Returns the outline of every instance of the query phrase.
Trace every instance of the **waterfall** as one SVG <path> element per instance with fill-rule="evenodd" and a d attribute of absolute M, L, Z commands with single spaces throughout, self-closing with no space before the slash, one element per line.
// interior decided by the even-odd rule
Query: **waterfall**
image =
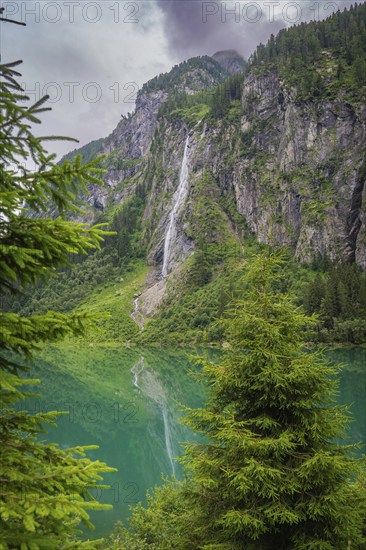
<path fill-rule="evenodd" d="M 164 427 L 165 445 L 167 453 L 170 463 L 172 469 L 172 473 L 175 477 L 176 474 L 175 469 L 174 459 L 173 461 L 172 441 L 169 421 L 168 416 L 168 411 L 166 407 L 166 403 L 162 401 L 161 405 Z"/>
<path fill-rule="evenodd" d="M 168 274 L 171 251 L 171 246 L 174 242 L 176 237 L 176 227 L 177 215 L 185 201 L 188 191 L 188 182 L 189 170 L 188 163 L 189 141 L 189 134 L 186 139 L 183 158 L 181 168 L 179 184 L 175 194 L 173 203 L 174 205 L 171 211 L 169 222 L 164 244 L 164 252 L 162 272 L 162 276 L 165 278 Z"/>
<path fill-rule="evenodd" d="M 144 318 L 142 313 L 139 308 L 138 299 L 139 301 L 139 296 L 135 297 L 133 302 L 134 306 L 134 309 L 130 316 L 137 323 L 141 332 L 144 330 Z"/>

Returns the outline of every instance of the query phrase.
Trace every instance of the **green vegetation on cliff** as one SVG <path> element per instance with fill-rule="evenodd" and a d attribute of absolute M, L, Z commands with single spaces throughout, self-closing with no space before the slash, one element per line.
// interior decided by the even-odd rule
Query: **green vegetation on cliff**
<path fill-rule="evenodd" d="M 20 293 L 15 298 L 7 292 L 3 298 L 3 307 L 26 316 L 45 313 L 51 309 L 60 312 L 83 311 L 103 311 L 103 301 L 105 306 L 104 310 L 113 315 L 110 320 L 99 321 L 97 333 L 92 335 L 98 339 L 126 341 L 136 334 L 136 326 L 130 317 L 134 292 L 142 286 L 141 269 L 145 274 L 148 268 L 142 267 L 141 260 L 145 251 L 141 243 L 141 222 L 144 200 L 138 191 L 121 205 L 110 212 L 109 228 L 116 234 L 107 235 L 99 250 L 86 256 L 80 255 L 70 259 L 70 266 L 62 267 L 55 277 L 46 282 L 38 281 L 35 286 Z M 107 221 L 108 217 L 101 216 L 98 221 Z"/>
<path fill-rule="evenodd" d="M 161 90 L 170 94 L 173 92 L 184 92 L 188 89 L 198 90 L 204 88 L 209 88 L 221 81 L 229 74 L 219 63 L 209 56 L 200 56 L 184 61 L 178 65 L 175 65 L 169 73 L 160 74 L 143 85 L 142 90 L 143 94 Z"/>
<path fill-rule="evenodd" d="M 272 34 L 266 45 L 260 44 L 249 61 L 250 67 L 262 71 L 269 68 L 275 68 L 290 87 L 295 86 L 298 91 L 298 99 L 318 99 L 322 97 L 333 97 L 341 89 L 346 90 L 349 95 L 364 97 L 366 92 L 366 4 L 356 5 L 342 12 L 339 10 L 327 19 L 294 26 L 280 31 L 276 37 Z"/>
<path fill-rule="evenodd" d="M 159 112 L 160 117 L 167 117 L 171 119 L 177 119 L 181 118 L 186 121 L 189 126 L 193 125 L 204 118 L 211 122 L 224 119 L 233 103 L 241 100 L 243 79 L 244 73 L 240 72 L 226 78 L 222 83 L 191 95 L 180 91 L 176 93 L 171 93 L 166 101 L 161 106 Z"/>

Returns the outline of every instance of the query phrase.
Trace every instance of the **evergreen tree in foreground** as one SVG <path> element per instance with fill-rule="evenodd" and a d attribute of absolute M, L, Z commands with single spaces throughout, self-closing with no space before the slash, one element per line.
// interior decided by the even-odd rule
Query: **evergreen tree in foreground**
<path fill-rule="evenodd" d="M 311 320 L 295 307 L 288 296 L 274 293 L 273 285 L 278 278 L 281 261 L 276 256 L 265 254 L 257 257 L 248 267 L 246 277 L 246 292 L 232 307 L 227 325 L 227 333 L 231 348 L 224 353 L 221 364 L 203 363 L 203 378 L 208 380 L 211 393 L 206 408 L 195 410 L 189 408 L 186 423 L 209 439 L 207 444 L 188 444 L 183 461 L 189 474 L 189 481 L 182 485 L 169 483 L 157 490 L 147 509 L 139 505 L 132 516 L 132 541 L 139 538 L 148 547 L 156 548 L 256 550 L 354 549 L 364 547 L 362 525 L 365 514 L 365 490 L 358 478 L 362 471 L 362 461 L 351 457 L 352 448 L 335 442 L 342 436 L 347 419 L 344 411 L 332 404 L 336 383 L 334 379 L 335 369 L 327 365 L 319 352 L 309 353 L 303 349 L 302 332 Z M 167 502 L 176 502 L 175 507 L 162 505 L 162 494 Z"/>
<path fill-rule="evenodd" d="M 249 266 L 246 278 L 247 294 L 233 305 L 228 323 L 228 337 L 232 349 L 226 353 L 220 365 L 205 364 L 203 372 L 207 376 L 212 392 L 207 408 L 189 412 L 188 422 L 192 427 L 210 438 L 210 445 L 189 445 L 184 461 L 196 482 L 198 490 L 190 496 L 197 508 L 196 528 L 208 548 L 242 548 L 324 549 L 355 547 L 361 543 L 362 499 L 354 482 L 358 462 L 349 456 L 350 449 L 335 442 L 343 433 L 346 417 L 339 408 L 331 406 L 335 390 L 334 369 L 326 364 L 319 353 L 308 353 L 302 349 L 302 331 L 309 321 L 291 302 L 288 296 L 274 293 L 273 288 L 280 262 L 275 256 L 261 255 Z"/>
<path fill-rule="evenodd" d="M 101 473 L 113 470 L 99 461 L 92 462 L 85 457 L 86 446 L 63 450 L 54 445 L 41 443 L 38 437 L 44 423 L 54 423 L 57 413 L 32 415 L 21 409 L 21 401 L 29 395 L 27 387 L 36 381 L 26 379 L 24 360 L 32 358 L 32 353 L 38 344 L 56 340 L 66 335 L 80 335 L 88 318 L 87 314 L 68 316 L 51 312 L 25 319 L 16 314 L 0 312 L 0 546 L 0 550 L 15 549 L 27 550 L 46 549 L 96 548 L 95 543 L 78 541 L 75 537 L 77 525 L 82 521 L 90 527 L 87 509 L 108 508 L 95 501 L 88 491 L 95 487 L 100 487 Z M 85 191 L 88 183 L 99 183 L 100 170 L 92 163 L 81 167 L 79 158 L 72 164 L 67 162 L 62 167 L 53 163 L 55 155 L 48 155 L 42 145 L 43 139 L 34 136 L 30 125 L 39 122 L 38 114 L 48 109 L 43 108 L 44 99 L 29 108 L 24 102 L 24 95 L 16 79 L 19 75 L 15 69 L 19 62 L 0 66 L 0 297 L 10 293 L 14 296 L 28 285 L 46 278 L 61 266 L 67 265 L 69 256 L 97 247 L 106 233 L 99 227 L 89 228 L 84 224 L 70 222 L 65 219 L 66 212 L 76 209 L 73 205 L 77 192 Z M 58 210 L 59 216 L 54 219 L 46 216 L 50 209 Z M 26 165 L 31 158 L 35 170 L 30 171 Z M 28 209 L 37 214 L 29 218 Z"/>

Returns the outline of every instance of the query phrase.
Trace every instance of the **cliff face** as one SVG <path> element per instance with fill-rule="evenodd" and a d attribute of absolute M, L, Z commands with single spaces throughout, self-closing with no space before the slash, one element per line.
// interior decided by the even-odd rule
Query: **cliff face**
<path fill-rule="evenodd" d="M 252 74 L 245 80 L 242 101 L 245 114 L 242 120 L 242 129 L 248 138 L 248 151 L 236 165 L 234 185 L 239 209 L 260 241 L 287 244 L 293 247 L 297 258 L 302 261 L 308 262 L 317 257 L 335 259 L 355 260 L 365 268 L 365 229 L 363 212 L 365 181 L 364 167 L 366 146 L 366 105 L 353 105 L 342 99 L 330 101 L 296 103 L 294 92 L 288 92 L 273 73 L 261 78 Z M 258 156 L 261 160 L 258 167 Z"/>
<path fill-rule="evenodd" d="M 104 187 L 100 188 L 95 186 L 91 187 L 91 193 L 87 200 L 90 205 L 98 211 L 103 211 L 112 203 L 121 203 L 133 193 L 136 185 L 145 179 L 150 149 L 154 134 L 157 128 L 157 115 L 162 104 L 173 94 L 191 94 L 212 88 L 224 80 L 228 73 L 220 64 L 208 57 L 194 58 L 175 67 L 166 75 L 161 75 L 145 84 L 138 93 L 134 112 L 122 118 L 113 132 L 105 139 L 99 143 L 96 153 L 108 155 L 104 166 L 107 170 Z M 88 145 L 80 150 L 83 154 Z"/>
<path fill-rule="evenodd" d="M 137 98 L 135 112 L 127 117 L 123 117 L 112 134 L 104 140 L 99 153 L 107 155 L 108 162 L 106 166 L 105 186 L 101 188 L 94 185 L 91 189 L 91 193 L 87 200 L 92 207 L 103 211 L 111 202 L 121 203 L 133 193 L 145 165 L 144 160 L 149 149 L 156 126 L 157 114 L 160 106 L 167 98 L 167 93 L 160 91 L 148 93 L 139 93 Z"/>
<path fill-rule="evenodd" d="M 178 225 L 180 230 L 173 256 L 184 258 L 193 247 L 187 231 L 195 182 L 206 172 L 210 172 L 218 183 L 222 194 L 234 194 L 238 211 L 244 218 L 248 226 L 260 242 L 290 246 L 299 261 L 308 263 L 315 259 L 325 258 L 355 261 L 366 269 L 365 228 L 365 181 L 366 109 L 364 105 L 354 106 L 343 100 L 297 103 L 292 92 L 287 90 L 275 75 L 258 76 L 251 74 L 244 80 L 242 104 L 244 114 L 236 124 L 219 121 L 215 124 L 202 122 L 189 131 L 183 124 L 163 123 L 160 130 L 162 143 L 160 152 L 164 177 L 159 183 L 155 177 L 144 219 L 149 219 L 154 204 L 159 214 L 151 244 L 150 260 L 160 264 L 168 213 L 174 200 L 165 201 L 166 194 L 172 194 L 178 183 L 185 136 L 191 131 L 190 160 L 190 192 L 186 203 L 185 214 L 181 214 Z"/>
<path fill-rule="evenodd" d="M 234 102 L 226 117 L 219 119 L 208 117 L 193 121 L 185 116 L 158 116 L 159 108 L 170 96 L 170 91 L 147 90 L 139 94 L 134 115 L 121 120 L 116 129 L 103 143 L 103 151 L 108 154 L 109 162 L 105 189 L 92 189 L 90 204 L 101 211 L 111 204 L 120 204 L 133 193 L 137 185 L 143 185 L 147 190 L 145 210 L 143 216 L 143 238 L 148 250 L 148 262 L 161 270 L 164 259 L 164 246 L 169 225 L 174 217 L 175 234 L 171 244 L 169 271 L 176 269 L 194 250 L 199 239 L 214 240 L 216 219 L 208 219 L 210 215 L 220 218 L 221 231 L 215 231 L 218 243 L 224 234 L 240 241 L 240 232 L 223 203 L 224 199 L 235 201 L 238 214 L 260 242 L 289 246 L 299 261 L 308 263 L 315 259 L 327 258 L 355 261 L 366 270 L 365 186 L 366 106 L 359 103 L 351 104 L 339 94 L 337 99 L 299 102 L 296 98 L 296 90 L 290 89 L 272 71 L 261 75 L 251 72 L 244 78 L 241 108 Z M 178 195 L 183 157 L 188 135 L 188 189 L 182 200 Z M 197 205 L 210 203 L 211 215 Z"/>
<path fill-rule="evenodd" d="M 124 117 L 110 136 L 105 140 L 104 153 L 111 153 L 119 148 L 120 158 L 130 158 L 135 159 L 143 157 L 149 148 L 156 125 L 156 119 L 160 105 L 167 99 L 168 94 L 163 91 L 158 91 L 147 93 L 139 93 L 137 97 L 135 111 L 133 115 L 129 117 Z"/>

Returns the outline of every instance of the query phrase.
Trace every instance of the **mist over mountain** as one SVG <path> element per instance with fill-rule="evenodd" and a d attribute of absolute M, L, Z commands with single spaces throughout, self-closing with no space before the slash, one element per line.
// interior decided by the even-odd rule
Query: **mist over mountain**
<path fill-rule="evenodd" d="M 219 51 L 215 53 L 212 57 L 216 61 L 228 71 L 228 73 L 233 74 L 237 72 L 243 71 L 246 65 L 245 59 L 235 50 L 222 50 L 224 51 Z"/>

